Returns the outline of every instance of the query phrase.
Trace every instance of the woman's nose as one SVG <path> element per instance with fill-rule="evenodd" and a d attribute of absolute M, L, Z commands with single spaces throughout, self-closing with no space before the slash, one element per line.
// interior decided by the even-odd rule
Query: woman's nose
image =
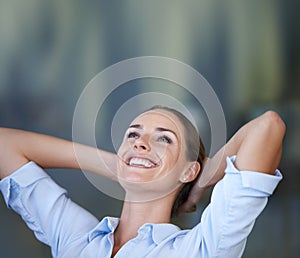
<path fill-rule="evenodd" d="M 150 151 L 150 145 L 147 139 L 145 138 L 147 137 L 141 137 L 137 139 L 136 139 L 133 145 L 133 147 L 135 150 L 142 151 Z"/>

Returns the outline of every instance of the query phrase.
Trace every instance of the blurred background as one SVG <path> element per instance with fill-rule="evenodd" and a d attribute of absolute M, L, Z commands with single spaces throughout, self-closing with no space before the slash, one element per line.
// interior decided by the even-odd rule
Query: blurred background
<path fill-rule="evenodd" d="M 237 0 L 181 1 L 95 1 L 91 0 L 81 1 L 0 0 L 0 126 L 18 128 L 49 134 L 72 140 L 72 119 L 76 103 L 83 89 L 95 75 L 110 65 L 128 58 L 148 55 L 174 58 L 191 66 L 203 75 L 213 87 L 222 104 L 227 122 L 228 138 L 244 123 L 268 109 L 273 109 L 280 113 L 287 125 L 287 133 L 284 144 L 283 156 L 280 168 L 284 174 L 284 178 L 256 223 L 248 241 L 243 258 L 260 257 L 299 257 L 300 247 L 300 157 L 299 153 L 300 139 L 300 29 L 300 2 L 291 0 L 241 1 Z M 0 235 L 1 257 L 51 257 L 50 249 L 36 240 L 33 234 L 15 213 L 7 209 L 0 197 Z M 94 188 L 80 171 L 60 170 L 48 171 L 58 183 L 67 189 L 71 198 L 101 219 L 105 215 L 119 216 L 122 202 L 107 196 Z M 97 125 L 105 131 L 99 136 L 99 146 L 112 151 L 109 123 L 119 106 L 137 93 L 151 91 L 151 86 L 145 88 L 141 82 L 135 81 L 129 91 L 125 86 L 118 89 L 107 102 Z M 207 196 L 199 205 L 196 213 L 178 218 L 175 222 L 185 229 L 196 224 L 208 200 Z M 189 102 L 189 97 L 175 87 L 156 80 L 154 84 L 168 94 L 182 98 Z"/>

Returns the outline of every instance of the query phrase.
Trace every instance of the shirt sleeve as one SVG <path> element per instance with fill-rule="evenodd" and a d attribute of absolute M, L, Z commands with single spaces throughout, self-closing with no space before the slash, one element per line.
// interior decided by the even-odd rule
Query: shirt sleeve
<path fill-rule="evenodd" d="M 70 200 L 67 196 L 66 191 L 55 183 L 42 168 L 33 162 L 29 162 L 7 177 L 0 181 L 0 188 L 7 206 L 19 214 L 38 239 L 47 245 L 51 246 L 52 254 L 56 257 L 62 248 L 66 248 L 75 239 L 79 236 L 91 230 L 99 222 L 96 218 L 88 212 Z"/>
<path fill-rule="evenodd" d="M 235 156 L 226 159 L 227 165 L 224 178 L 217 183 L 212 193 L 211 201 L 207 208 L 203 212 L 200 223 L 190 231 L 188 235 L 190 235 L 187 239 L 189 243 L 199 241 L 200 245 L 200 257 L 219 257 L 234 258 L 241 257 L 245 248 L 246 240 L 252 229 L 256 219 L 265 207 L 269 196 L 271 195 L 282 178 L 282 175 L 279 170 L 275 171 L 274 175 L 270 175 L 263 173 L 252 171 L 238 171 L 234 164 Z"/>

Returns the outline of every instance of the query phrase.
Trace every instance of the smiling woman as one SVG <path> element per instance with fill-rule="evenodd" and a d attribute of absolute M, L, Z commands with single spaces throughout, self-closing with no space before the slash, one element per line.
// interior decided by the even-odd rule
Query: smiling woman
<path fill-rule="evenodd" d="M 119 160 L 119 180 L 126 191 L 126 200 L 135 201 L 148 201 L 168 196 L 168 198 L 175 198 L 179 191 L 185 184 L 194 180 L 199 173 L 204 155 L 204 149 L 202 144 L 200 159 L 196 155 L 192 155 L 187 150 L 196 150 L 199 154 L 199 136 L 194 140 L 192 145 L 186 146 L 186 135 L 197 135 L 197 131 L 187 119 L 186 123 L 182 123 L 174 110 L 160 107 L 156 107 L 142 114 L 135 119 L 129 127 L 126 133 L 118 152 Z M 185 197 L 181 194 L 179 199 L 181 203 L 187 198 L 188 192 L 184 189 Z M 176 209 L 172 211 L 172 215 L 176 213 L 180 203 L 176 200 Z M 167 203 L 174 203 L 174 199 L 168 199 Z"/>
<path fill-rule="evenodd" d="M 201 257 L 241 257 L 254 222 L 266 205 L 268 196 L 272 194 L 282 177 L 277 168 L 281 155 L 282 142 L 285 132 L 285 125 L 277 114 L 270 111 L 244 125 L 212 159 L 205 157 L 204 147 L 196 129 L 182 114 L 175 110 L 163 107 L 155 107 L 136 117 L 129 127 L 117 154 L 45 135 L 5 128 L 0 128 L 0 187 L 8 207 L 19 213 L 30 228 L 34 231 L 37 238 L 50 246 L 54 257 Z M 126 191 L 126 197 L 120 218 L 106 217 L 99 222 L 95 217 L 71 201 L 66 195 L 66 191 L 57 185 L 45 172 L 42 168 L 71 168 L 88 170 L 119 181 Z M 171 214 L 190 210 L 199 200 L 204 190 L 215 184 L 210 203 L 203 213 L 200 223 L 190 230 L 180 230 L 177 226 L 170 224 Z M 75 155 L 74 147 L 81 160 L 80 167 Z"/>
<path fill-rule="evenodd" d="M 128 141 L 128 152 L 133 154 L 127 159 L 125 159 L 125 164 L 135 167 L 142 166 L 146 168 L 156 168 L 163 165 L 163 159 L 170 167 L 168 169 L 160 168 L 164 172 L 177 169 L 182 176 L 177 178 L 171 187 L 167 187 L 165 182 L 163 189 L 166 191 L 169 189 L 173 190 L 179 187 L 180 191 L 176 195 L 171 214 L 176 215 L 179 211 L 180 206 L 187 200 L 188 196 L 200 173 L 205 157 L 205 149 L 202 141 L 196 129 L 190 121 L 183 115 L 179 112 L 170 108 L 159 106 L 155 106 L 135 119 L 129 127 L 119 151 L 120 156 L 122 148 L 126 148 L 126 141 Z M 172 158 L 165 155 L 167 150 L 174 150 L 183 156 L 183 160 L 179 161 L 179 157 L 173 159 L 173 164 L 170 165 Z M 151 172 L 151 177 L 157 176 L 162 177 L 160 174 Z M 188 169 L 182 168 L 180 162 L 188 166 Z M 156 189 L 155 193 L 157 194 L 162 192 Z M 153 179 L 152 183 L 157 182 L 157 178 Z M 151 158 L 150 153 L 157 156 Z M 176 175 L 176 171 L 172 171 L 172 175 Z M 175 184 L 180 181 L 184 184 Z M 159 125 L 159 127 L 155 127 L 152 125 Z M 152 134 L 152 138 L 147 137 Z M 148 133 L 146 129 L 150 130 Z M 152 147 L 157 149 L 153 150 Z M 166 176 L 163 177 L 166 180 Z M 150 145 L 151 140 L 152 144 Z"/>

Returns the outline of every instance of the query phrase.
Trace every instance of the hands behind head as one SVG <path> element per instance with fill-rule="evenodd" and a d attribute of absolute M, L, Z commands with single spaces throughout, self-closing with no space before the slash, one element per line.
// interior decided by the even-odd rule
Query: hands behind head
<path fill-rule="evenodd" d="M 180 215 L 184 213 L 188 213 L 195 212 L 196 210 L 196 206 L 209 188 L 217 183 L 224 175 L 224 164 L 216 164 L 215 159 L 206 158 L 202 164 L 203 168 L 201 174 L 198 178 L 196 182 L 190 192 L 188 199 L 180 206 L 178 211 L 178 215 Z"/>

